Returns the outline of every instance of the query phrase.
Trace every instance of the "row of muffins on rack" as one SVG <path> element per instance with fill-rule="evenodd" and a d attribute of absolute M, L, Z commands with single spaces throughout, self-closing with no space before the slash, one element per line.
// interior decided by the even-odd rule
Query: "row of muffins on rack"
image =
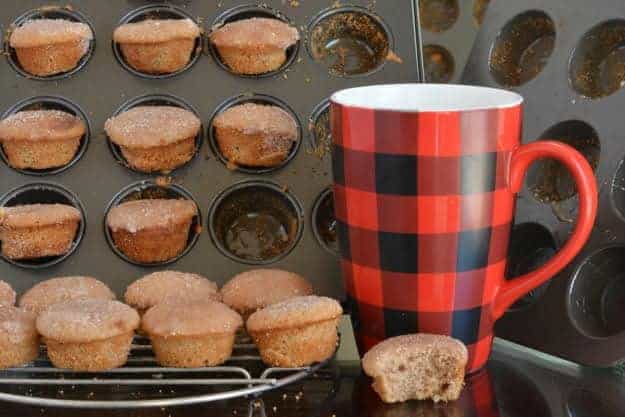
<path fill-rule="evenodd" d="M 22 366 L 38 358 L 40 342 L 45 343 L 50 361 L 58 368 L 95 372 L 122 366 L 127 362 L 136 330 L 149 336 L 156 360 L 161 366 L 193 368 L 219 365 L 231 357 L 237 333 L 244 326 L 258 348 L 262 359 L 268 366 L 299 367 L 322 361 L 332 356 L 338 344 L 337 326 L 342 310 L 339 303 L 332 299 L 313 295 L 312 285 L 299 275 L 278 269 L 258 269 L 244 272 L 234 277 L 219 290 L 215 283 L 197 274 L 169 271 L 156 272 L 140 278 L 127 288 L 124 298 L 126 304 L 116 300 L 113 292 L 102 282 L 90 277 L 69 277 L 55 278 L 39 283 L 22 295 L 15 308 L 16 294 L 8 284 L 0 281 L 0 368 Z"/>

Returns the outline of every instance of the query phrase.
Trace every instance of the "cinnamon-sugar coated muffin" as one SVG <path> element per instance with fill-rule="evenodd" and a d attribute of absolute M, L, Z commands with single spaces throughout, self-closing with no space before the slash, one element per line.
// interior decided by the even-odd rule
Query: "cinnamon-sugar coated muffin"
<path fill-rule="evenodd" d="M 383 401 L 391 403 L 405 401 L 414 399 L 419 400 L 431 399 L 435 402 L 442 401 L 453 401 L 458 399 L 464 384 L 465 369 L 468 358 L 467 348 L 462 342 L 447 336 L 428 334 L 411 334 L 390 338 L 380 343 L 367 352 L 363 358 L 362 363 L 365 373 L 374 379 L 373 388 L 379 395 Z"/>
<path fill-rule="evenodd" d="M 190 229 L 194 218 L 199 213 L 196 204 L 189 200 L 167 199 L 145 199 L 126 202 L 114 207 L 109 211 L 106 221 L 111 233 L 115 246 L 131 260 L 141 263 L 151 263 L 167 261 L 177 256 L 184 251 L 190 233 L 196 233 Z"/>
<path fill-rule="evenodd" d="M 190 301 L 185 299 L 172 298 L 149 309 L 142 319 L 142 330 L 149 335 L 158 362 L 163 366 L 180 367 L 193 367 L 216 366 L 226 361 L 231 356 L 234 344 L 236 331 L 242 326 L 243 321 L 239 315 L 221 302 L 200 300 Z"/>
<path fill-rule="evenodd" d="M 45 169 L 61 167 L 67 164 L 74 158 L 87 129 L 86 125 L 82 119 L 67 112 L 56 110 L 25 110 L 13 114 L 0 121 L 0 142 L 7 157 L 9 165 L 18 169 Z"/>
<path fill-rule="evenodd" d="M 39 351 L 39 337 L 35 325 L 35 315 L 12 306 L 0 306 L 0 369 L 19 366 L 26 364 L 37 358 Z"/>
<path fill-rule="evenodd" d="M 49 307 L 38 316 L 36 322 L 37 330 L 45 340 L 49 358 L 56 368 L 70 369 L 78 371 L 100 371 L 114 368 L 124 365 L 127 360 L 135 330 L 139 327 L 140 319 L 138 313 L 130 307 L 120 302 L 116 301 L 97 299 L 78 299 L 55 304 Z"/>
<path fill-rule="evenodd" d="M 137 106 L 107 120 L 105 124 L 105 131 L 112 142 L 119 146 L 124 157 L 131 167 L 142 172 L 152 172 L 157 171 L 168 172 L 188 162 L 194 155 L 196 146 L 195 141 L 201 127 L 201 120 L 192 112 L 175 106 Z"/>
<path fill-rule="evenodd" d="M 171 297 L 190 300 L 198 300 L 202 299 L 207 301 L 220 299 L 217 284 L 198 274 L 174 271 L 159 271 L 147 275 L 130 284 L 126 290 L 124 298 L 126 303 L 136 309 L 141 313 Z"/>
<path fill-rule="evenodd" d="M 82 276 L 67 276 L 54 278 L 43 281 L 35 285 L 20 297 L 18 305 L 25 310 L 30 311 L 38 315 L 52 305 L 62 302 L 78 299 L 89 298 L 107 300 L 115 300 L 115 295 L 106 284 L 92 277 Z"/>
<path fill-rule="evenodd" d="M 213 122 L 214 133 L 219 149 L 228 162 L 234 166 L 265 167 L 276 167 L 285 161 L 295 143 L 299 140 L 298 125 L 292 116 L 286 111 L 277 106 L 252 103 L 247 103 L 231 107 L 216 116 Z"/>
<path fill-rule="evenodd" d="M 9 38 L 9 44 L 14 50 L 20 65 L 24 71 L 36 76 L 49 76 L 73 70 L 88 51 L 93 38 L 93 34 L 90 27 L 86 24 L 63 19 L 34 19 L 26 22 L 12 31 Z"/>
<path fill-rule="evenodd" d="M 338 345 L 338 324 L 342 311 L 340 304 L 331 298 L 314 296 L 302 296 L 289 299 L 269 306 L 252 314 L 247 321 L 246 327 L 259 349 L 262 360 L 268 365 L 282 367 L 298 367 L 305 366 L 327 359 L 333 355 Z"/>
<path fill-rule="evenodd" d="M 295 273 L 277 269 L 254 269 L 238 274 L 225 284 L 221 290 L 223 302 L 235 310 L 244 317 L 248 316 L 258 310 L 273 304 L 298 296 L 313 295 L 312 285 L 301 276 Z"/>
<path fill-rule="evenodd" d="M 189 63 L 198 38 L 201 32 L 197 24 L 190 19 L 147 19 L 142 21 L 124 24 L 116 28 L 113 35 L 113 39 L 118 45 L 127 64 L 138 71 L 150 74 L 166 74 L 173 73 L 182 69 Z"/>
<path fill-rule="evenodd" d="M 8 283 L 4 281 L 0 280 L 0 307 L 5 306 L 14 306 L 16 299 L 16 294 L 12 287 Z"/>
<path fill-rule="evenodd" d="M 63 255 L 70 251 L 82 217 L 80 211 L 71 206 L 62 204 L 31 204 L 0 208 L 0 241 L 2 241 L 2 252 L 5 257 L 16 260 L 31 259 Z"/>
<path fill-rule="evenodd" d="M 299 34 L 296 28 L 280 20 L 271 18 L 249 18 L 228 23 L 214 30 L 210 35 L 210 40 L 218 52 L 222 62 L 237 74 L 250 75 L 257 75 L 274 71 L 280 69 L 285 63 L 287 59 L 287 49 L 297 43 L 299 39 Z"/>

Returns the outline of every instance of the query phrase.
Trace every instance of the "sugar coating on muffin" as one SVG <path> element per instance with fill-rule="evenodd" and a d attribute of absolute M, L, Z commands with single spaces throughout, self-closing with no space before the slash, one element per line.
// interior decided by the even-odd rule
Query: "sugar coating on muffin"
<path fill-rule="evenodd" d="M 5 306 L 14 306 L 16 299 L 16 294 L 12 287 L 8 283 L 4 281 L 0 280 L 0 307 Z"/>
<path fill-rule="evenodd" d="M 39 351 L 39 339 L 35 324 L 35 315 L 29 312 L 10 306 L 0 306 L 0 369 L 11 367 L 20 366 L 30 362 L 37 358 Z"/>
<path fill-rule="evenodd" d="M 11 166 L 20 169 L 44 169 L 60 167 L 70 162 L 74 157 L 86 132 L 86 125 L 82 119 L 72 114 L 58 110 L 25 110 L 13 114 L 0 121 L 0 141 Z"/>
<path fill-rule="evenodd" d="M 217 115 L 213 122 L 216 140 L 222 154 L 231 164 L 255 167 L 273 167 L 279 165 L 286 160 L 293 146 L 299 140 L 298 124 L 288 112 L 277 106 L 252 103 L 252 102 L 234 106 Z"/>
<path fill-rule="evenodd" d="M 190 160 L 195 152 L 195 140 L 201 128 L 201 121 L 194 113 L 182 108 L 171 106 L 137 106 L 107 120 L 105 124 L 105 131 L 112 142 L 119 146 L 124 157 L 131 167 L 144 172 L 152 172 L 157 171 L 168 172 L 182 165 Z"/>

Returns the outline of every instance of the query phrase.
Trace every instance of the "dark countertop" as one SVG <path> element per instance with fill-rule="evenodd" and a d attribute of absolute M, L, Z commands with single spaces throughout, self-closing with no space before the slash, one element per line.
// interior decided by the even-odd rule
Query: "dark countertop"
<path fill-rule="evenodd" d="M 362 375 L 358 367 L 351 365 L 333 365 L 312 378 L 279 391 L 267 393 L 261 401 L 247 400 L 233 400 L 201 406 L 160 409 L 103 411 L 58 409 L 45 409 L 0 402 L 0 416 L 61 416 L 65 417 L 80 416 L 215 416 L 304 417 L 478 417 L 612 417 L 625 416 L 625 377 L 615 369 L 588 369 L 497 339 L 492 359 L 485 370 L 468 378 L 466 387 L 459 401 L 452 403 L 435 405 L 430 402 L 411 402 L 395 405 L 383 405 L 370 387 L 370 381 Z M 108 396 L 126 396 L 130 393 L 114 392 Z M 130 392 L 131 397 L 145 394 Z"/>

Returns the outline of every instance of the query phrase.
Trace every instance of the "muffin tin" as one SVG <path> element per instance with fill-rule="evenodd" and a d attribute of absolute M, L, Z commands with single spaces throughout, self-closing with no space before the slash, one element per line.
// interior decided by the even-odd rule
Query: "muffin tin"
<path fill-rule="evenodd" d="M 595 228 L 585 248 L 569 266 L 551 281 L 533 292 L 513 307 L 496 325 L 496 335 L 588 365 L 609 366 L 625 358 L 625 176 L 623 132 L 625 125 L 620 113 L 625 101 L 625 20 L 614 17 L 624 15 L 623 3 L 615 0 L 604 0 L 596 7 L 588 8 L 585 2 L 578 0 L 568 2 L 528 0 L 523 2 L 492 1 L 463 78 L 465 83 L 513 89 L 525 97 L 524 142 L 551 138 L 563 141 L 581 151 L 595 170 L 599 191 L 599 208 Z M 512 236 L 508 275 L 512 277 L 530 271 L 550 258 L 566 241 L 572 231 L 577 214 L 578 198 L 569 173 L 558 163 L 547 159 L 532 166 L 518 199 L 516 223 Z"/>

